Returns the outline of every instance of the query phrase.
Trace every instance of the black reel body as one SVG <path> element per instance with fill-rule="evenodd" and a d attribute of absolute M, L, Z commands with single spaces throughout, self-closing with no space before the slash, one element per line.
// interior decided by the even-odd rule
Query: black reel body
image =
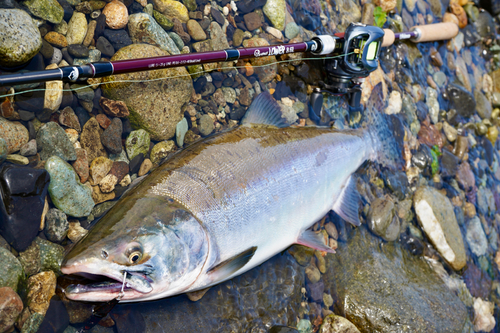
<path fill-rule="evenodd" d="M 320 89 L 317 88 L 311 95 L 311 107 L 315 115 L 320 119 L 324 92 L 338 96 L 347 95 L 350 112 L 361 111 L 360 101 L 361 95 L 361 84 L 368 75 L 378 67 L 378 61 L 384 35 L 383 29 L 372 26 L 368 26 L 358 23 L 351 23 L 344 34 L 337 34 L 333 36 L 317 36 L 313 40 L 321 46 L 314 53 L 320 55 L 339 56 L 332 59 L 324 59 L 323 62 L 326 74 L 326 82 L 319 81 Z"/>

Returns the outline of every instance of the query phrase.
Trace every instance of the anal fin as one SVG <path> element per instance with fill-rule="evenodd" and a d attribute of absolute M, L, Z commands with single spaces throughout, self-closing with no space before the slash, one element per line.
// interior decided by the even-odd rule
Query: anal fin
<path fill-rule="evenodd" d="M 244 117 L 241 122 L 242 125 L 246 125 L 255 124 L 275 126 L 279 128 L 287 127 L 288 125 L 285 120 L 282 116 L 282 112 L 280 107 L 274 98 L 270 94 L 269 92 L 265 91 L 258 95 L 254 100 L 248 109 Z"/>
<path fill-rule="evenodd" d="M 240 269 L 248 263 L 256 252 L 257 248 L 258 247 L 254 246 L 237 255 L 222 262 L 209 269 L 207 273 L 211 277 L 213 281 L 220 281 L 225 279 Z"/>
<path fill-rule="evenodd" d="M 360 197 L 356 187 L 356 183 L 354 178 L 352 175 L 347 181 L 345 186 L 339 197 L 336 201 L 332 209 L 334 211 L 341 217 L 345 220 L 352 224 L 356 226 L 360 226 L 359 211 L 359 207 Z"/>
<path fill-rule="evenodd" d="M 312 231 L 312 230 L 308 229 L 303 232 L 298 238 L 296 242 L 298 244 L 306 246 L 316 250 L 321 251 L 332 253 L 335 253 L 335 250 L 334 250 L 324 243 L 324 238 L 322 234 L 320 232 L 319 234 Z"/>

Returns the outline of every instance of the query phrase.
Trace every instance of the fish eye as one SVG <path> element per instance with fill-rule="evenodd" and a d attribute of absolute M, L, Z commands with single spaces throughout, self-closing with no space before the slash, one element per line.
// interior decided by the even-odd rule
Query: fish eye
<path fill-rule="evenodd" d="M 129 261 L 131 264 L 135 264 L 136 263 L 142 258 L 142 253 L 138 251 L 134 251 L 136 252 L 132 252 L 129 256 Z"/>

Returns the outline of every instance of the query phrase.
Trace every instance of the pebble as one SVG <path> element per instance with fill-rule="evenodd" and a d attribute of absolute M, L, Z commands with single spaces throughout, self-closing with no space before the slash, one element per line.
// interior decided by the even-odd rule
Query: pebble
<path fill-rule="evenodd" d="M 27 282 L 28 286 L 27 302 L 30 310 L 34 312 L 38 313 L 44 316 L 48 309 L 50 303 L 50 299 L 55 295 L 56 283 L 56 274 L 52 271 L 45 271 L 47 272 L 42 272 L 30 277 Z"/>
<path fill-rule="evenodd" d="M 32 242 L 28 248 L 24 251 L 20 253 L 18 258 L 23 268 L 24 273 L 29 277 L 36 274 L 40 271 L 41 261 L 40 252 L 40 248 L 37 242 Z"/>
<path fill-rule="evenodd" d="M 78 176 L 75 171 L 70 165 L 60 158 L 56 156 L 51 156 L 46 162 L 45 167 L 51 177 L 51 181 L 49 187 L 49 194 L 55 206 L 70 216 L 79 217 L 88 216 L 88 215 L 94 206 L 90 190 L 87 186 L 81 184 Z"/>
<path fill-rule="evenodd" d="M 153 165 L 150 159 L 146 158 L 142 163 L 138 172 L 138 176 L 140 177 L 146 175 L 151 169 Z"/>
<path fill-rule="evenodd" d="M 493 315 L 495 305 L 489 301 L 485 301 L 480 298 L 475 298 L 473 307 L 474 309 L 474 318 L 473 322 L 474 326 L 474 331 L 477 332 L 483 331 L 484 332 L 489 332 L 493 330 L 496 324 L 495 319 Z"/>
<path fill-rule="evenodd" d="M 68 238 L 74 243 L 78 242 L 79 240 L 85 236 L 88 232 L 85 228 L 81 227 L 80 222 L 76 221 L 72 222 L 69 222 L 69 229 L 67 235 Z"/>
<path fill-rule="evenodd" d="M 458 85 L 454 84 L 449 84 L 447 90 L 450 102 L 452 108 L 456 109 L 459 114 L 464 117 L 469 117 L 473 115 L 476 108 L 476 103 L 474 98 L 472 94 L 464 88 Z"/>
<path fill-rule="evenodd" d="M 309 282 L 313 284 L 317 283 L 321 278 L 321 274 L 319 270 L 316 266 L 311 264 L 312 265 L 307 266 L 305 270 L 306 275 Z"/>
<path fill-rule="evenodd" d="M 116 51 L 133 43 L 129 35 L 125 30 L 121 29 L 117 30 L 105 29 L 103 33 L 105 38 L 108 40 Z M 100 16 L 104 17 L 106 16 L 102 15 Z"/>
<path fill-rule="evenodd" d="M 75 148 L 75 153 L 76 151 L 77 158 L 72 164 L 73 168 L 80 178 L 80 182 L 83 184 L 84 183 L 88 180 L 89 174 L 89 164 L 87 152 L 85 149 L 81 148 Z"/>
<path fill-rule="evenodd" d="M 474 92 L 474 96 L 476 103 L 476 110 L 479 116 L 483 119 L 490 119 L 492 112 L 492 108 L 491 103 L 485 95 L 480 91 L 476 89 Z"/>
<path fill-rule="evenodd" d="M 52 271 L 59 275 L 61 274 L 60 269 L 61 264 L 65 255 L 65 249 L 60 245 L 51 242 L 41 238 L 37 237 L 35 241 L 39 245 L 40 251 L 40 271 Z"/>
<path fill-rule="evenodd" d="M 330 314 L 323 319 L 323 322 L 318 332 L 319 333 L 358 333 L 360 332 L 355 325 L 345 318 L 334 314 Z"/>
<path fill-rule="evenodd" d="M 40 217 L 43 211 L 50 179 L 48 173 L 42 169 L 36 169 L 28 167 L 16 167 L 12 165 L 4 165 L 0 172 L 0 193 L 3 203 L 10 203 L 7 211 L 4 204 L 0 206 L 0 233 L 11 246 L 19 252 L 24 251 L 31 243 L 38 233 L 41 221 Z"/>
<path fill-rule="evenodd" d="M 277 70 L 276 59 L 274 56 L 265 56 L 258 58 L 252 58 L 250 61 L 253 67 L 255 72 L 263 83 L 269 82 L 275 78 L 277 74 Z M 264 38 L 255 37 L 243 41 L 243 47 L 252 47 L 267 46 L 270 44 Z"/>
<path fill-rule="evenodd" d="M 106 16 L 106 24 L 109 28 L 114 29 L 120 29 L 125 28 L 129 20 L 128 10 L 126 6 L 122 2 L 117 0 L 113 0 L 104 7 L 102 14 Z"/>
<path fill-rule="evenodd" d="M 400 222 L 395 213 L 395 207 L 393 199 L 387 196 L 386 197 L 378 198 L 371 203 L 370 212 L 367 218 L 368 226 L 370 230 L 387 241 L 393 241 L 399 238 L 400 228 Z"/>
<path fill-rule="evenodd" d="M 155 10 L 153 10 L 153 16 L 154 18 L 161 27 L 167 31 L 171 30 L 172 29 L 174 25 L 171 19 L 167 17 L 161 13 Z"/>
<path fill-rule="evenodd" d="M 80 139 L 81 146 L 87 151 L 87 157 L 89 162 L 93 161 L 96 158 L 101 156 L 104 157 L 108 157 L 105 149 L 101 142 L 101 134 L 102 130 L 99 125 L 99 124 L 95 118 L 90 118 L 83 127 Z"/>
<path fill-rule="evenodd" d="M 465 250 L 461 233 L 454 213 L 452 204 L 448 198 L 432 187 L 422 186 L 417 189 L 413 198 L 414 206 L 418 221 L 424 231 L 436 248 L 444 258 L 455 270 L 459 270 L 465 266 L 466 262 Z"/>
<path fill-rule="evenodd" d="M 15 154 L 11 154 L 6 156 L 6 161 L 14 164 L 23 165 L 28 165 L 29 163 L 29 159 L 21 155 Z"/>
<path fill-rule="evenodd" d="M 207 36 L 205 32 L 200 25 L 196 20 L 189 20 L 187 23 L 187 31 L 192 38 L 197 41 L 201 41 L 207 39 Z"/>
<path fill-rule="evenodd" d="M 129 172 L 129 164 L 123 161 L 114 161 L 110 171 L 109 171 L 108 175 L 113 175 L 116 177 L 118 182 L 120 182 Z"/>
<path fill-rule="evenodd" d="M 21 147 L 20 152 L 21 155 L 24 156 L 31 156 L 36 155 L 37 151 L 36 139 L 33 139 Z"/>
<path fill-rule="evenodd" d="M 467 223 L 466 238 L 468 244 L 470 249 L 476 256 L 480 256 L 484 255 L 487 251 L 488 247 L 488 241 L 480 220 L 479 221 L 479 217 L 475 216 Z"/>
<path fill-rule="evenodd" d="M 55 25 L 54 27 L 54 31 L 62 35 L 66 35 L 66 34 L 68 30 L 68 25 L 66 21 L 62 20 L 60 23 Z"/>
<path fill-rule="evenodd" d="M 149 150 L 150 142 L 150 138 L 149 133 L 142 129 L 138 129 L 140 130 L 132 131 L 126 140 L 125 145 L 128 157 L 131 160 L 139 154 L 147 155 Z"/>
<path fill-rule="evenodd" d="M 457 130 L 452 126 L 446 122 L 443 122 L 443 130 L 448 140 L 448 141 L 453 142 L 457 139 Z"/>
<path fill-rule="evenodd" d="M 433 124 L 436 124 L 438 121 L 439 109 L 440 111 L 439 103 L 437 99 L 438 95 L 437 91 L 433 88 L 429 87 L 427 87 L 426 92 L 426 104 L 428 108 L 429 112 L 429 115 Z"/>
<path fill-rule="evenodd" d="M 75 11 L 72 16 L 68 24 L 68 30 L 66 35 L 67 45 L 76 44 L 80 44 L 83 42 L 87 32 L 87 21 L 84 13 Z"/>
<path fill-rule="evenodd" d="M 164 158 L 168 156 L 168 154 L 174 150 L 175 148 L 175 143 L 172 139 L 167 141 L 162 141 L 156 144 L 152 149 L 150 153 L 150 158 L 153 165 L 157 165 L 161 163 Z"/>
<path fill-rule="evenodd" d="M 78 132 L 81 132 L 81 126 L 79 120 L 77 116 L 72 108 L 68 106 L 63 109 L 60 113 L 59 118 L 59 122 L 60 124 L 70 128 L 74 129 Z"/>
<path fill-rule="evenodd" d="M 97 39 L 96 46 L 96 47 L 100 52 L 101 50 L 101 55 L 109 57 L 111 57 L 114 55 L 115 51 L 114 47 L 113 46 L 105 37 L 101 36 Z"/>
<path fill-rule="evenodd" d="M 122 150 L 122 143 L 121 139 L 123 130 L 123 126 L 122 121 L 118 118 L 114 118 L 104 131 L 101 137 L 101 141 L 104 147 L 108 150 L 110 154 L 120 154 Z"/>
<path fill-rule="evenodd" d="M 389 99 L 389 104 L 387 108 L 385 109 L 385 113 L 390 115 L 393 114 L 397 114 L 401 111 L 402 107 L 402 102 L 401 93 L 395 90 L 391 92 Z"/>
<path fill-rule="evenodd" d="M 5 141 L 7 149 L 7 153 L 11 154 L 20 150 L 20 148 L 26 144 L 29 140 L 29 135 L 28 131 L 25 126 L 18 122 L 13 122 L 0 117 L 0 137 Z"/>
<path fill-rule="evenodd" d="M 283 0 L 267 0 L 267 1 L 263 8 L 264 13 L 276 29 L 280 30 L 280 31 L 284 30 L 285 26 L 285 22 L 286 2 Z"/>
<path fill-rule="evenodd" d="M 42 39 L 39 31 L 28 13 L 20 9 L 2 9 L 0 12 L 0 39 L 2 42 L 0 46 L 0 66 L 12 67 L 21 65 L 29 61 L 38 53 L 42 46 Z"/>
<path fill-rule="evenodd" d="M 179 50 L 177 46 L 166 31 L 155 21 L 153 17 L 145 13 L 138 13 L 130 16 L 128 27 L 131 40 L 135 43 L 145 43 L 157 46 L 161 49 L 172 55 L 179 54 Z"/>
<path fill-rule="evenodd" d="M 105 193 L 101 191 L 99 186 L 92 186 L 92 198 L 94 201 L 94 202 L 96 205 L 107 201 L 112 200 L 115 198 L 115 192 Z"/>
<path fill-rule="evenodd" d="M 255 12 L 250 12 L 252 13 L 245 14 L 243 17 L 245 24 L 245 25 L 249 31 L 253 31 L 261 27 L 262 26 L 261 17 Z"/>
<path fill-rule="evenodd" d="M 17 291 L 18 283 L 22 275 L 22 266 L 18 260 L 11 252 L 4 248 L 0 246 L 0 261 L 2 264 L 2 270 L 0 270 L 0 287 L 8 287 Z"/>
<path fill-rule="evenodd" d="M 200 118 L 199 123 L 199 129 L 200 133 L 204 136 L 207 136 L 213 132 L 214 128 L 214 122 L 212 118 L 207 114 L 205 114 Z"/>
<path fill-rule="evenodd" d="M 118 178 L 114 175 L 110 174 L 108 174 L 100 181 L 98 185 L 99 185 L 101 192 L 105 193 L 109 193 L 114 190 L 115 186 L 118 182 Z"/>
<path fill-rule="evenodd" d="M 65 132 L 56 122 L 48 122 L 41 127 L 38 131 L 36 139 L 38 149 L 40 150 L 40 155 L 41 159 L 46 161 L 50 156 L 57 156 L 66 161 L 72 161 L 76 160 L 76 154 L 75 149 Z"/>
<path fill-rule="evenodd" d="M 23 309 L 23 303 L 21 299 L 13 289 L 9 287 L 2 287 L 0 290 L 0 332 L 8 332 L 14 329 L 14 324 L 16 320 L 21 313 Z"/>
<path fill-rule="evenodd" d="M 181 2 L 173 0 L 153 0 L 154 5 L 155 9 L 163 14 L 168 17 L 174 17 L 185 23 L 189 20 L 188 10 Z"/>
<path fill-rule="evenodd" d="M 101 156 L 93 160 L 90 166 L 90 174 L 92 178 L 93 182 L 93 184 L 97 184 L 108 174 L 111 169 L 113 165 L 113 161 L 107 158 Z"/>
<path fill-rule="evenodd" d="M 176 142 L 178 147 L 183 147 L 185 134 L 186 134 L 189 128 L 188 125 L 187 119 L 185 118 L 184 118 L 177 124 L 176 129 Z"/>
<path fill-rule="evenodd" d="M 56 208 L 51 208 L 46 215 L 45 229 L 44 232 L 48 240 L 54 242 L 59 243 L 65 238 L 68 231 L 69 226 L 66 214 Z"/>
<path fill-rule="evenodd" d="M 22 327 L 21 333 L 34 333 L 38 332 L 40 326 L 44 318 L 44 316 L 39 313 L 34 313 L 30 314 L 26 321 L 24 323 Z"/>

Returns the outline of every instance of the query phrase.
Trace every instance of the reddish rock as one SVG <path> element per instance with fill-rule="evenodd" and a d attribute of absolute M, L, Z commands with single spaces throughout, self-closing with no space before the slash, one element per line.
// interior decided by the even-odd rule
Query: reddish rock
<path fill-rule="evenodd" d="M 9 287 L 0 288 L 0 332 L 6 332 L 10 331 L 19 315 L 23 309 L 23 304 L 21 299 L 13 289 Z"/>
<path fill-rule="evenodd" d="M 261 27 L 262 24 L 260 16 L 256 13 L 254 11 L 243 16 L 245 23 L 245 25 L 249 31 L 252 31 Z"/>
<path fill-rule="evenodd" d="M 129 172 L 129 166 L 126 162 L 122 161 L 114 161 L 111 170 L 110 169 L 109 174 L 111 174 L 117 177 L 119 183 Z"/>
<path fill-rule="evenodd" d="M 115 117 L 125 117 L 129 116 L 129 111 L 126 105 L 123 101 L 117 101 L 105 98 L 106 97 L 101 97 L 99 103 L 102 108 L 107 115 Z"/>
<path fill-rule="evenodd" d="M 436 129 L 434 125 L 430 124 L 429 120 L 427 119 L 421 122 L 421 128 L 418 134 L 418 139 L 421 144 L 426 144 L 431 147 L 435 145 L 439 146 L 441 149 L 444 145 L 445 141 L 441 133 Z"/>
<path fill-rule="evenodd" d="M 111 120 L 104 114 L 98 114 L 96 117 L 96 119 L 101 127 L 104 129 L 109 128 L 107 127 L 111 124 Z"/>
<path fill-rule="evenodd" d="M 475 177 L 470 167 L 469 163 L 465 162 L 464 162 L 459 165 L 458 170 L 456 174 L 456 179 L 459 184 L 464 191 L 468 192 L 472 190 L 475 186 Z"/>
<path fill-rule="evenodd" d="M 13 116 L 15 111 L 14 110 L 13 106 L 9 98 L 6 98 L 0 105 L 0 116 L 4 117 L 5 118 L 9 118 Z"/>
<path fill-rule="evenodd" d="M 88 180 L 89 176 L 89 163 L 88 159 L 87 152 L 85 149 L 81 148 L 77 148 L 75 149 L 77 157 L 77 158 L 73 163 L 72 165 L 75 170 L 79 176 L 80 178 L 81 183 L 85 183 Z"/>

